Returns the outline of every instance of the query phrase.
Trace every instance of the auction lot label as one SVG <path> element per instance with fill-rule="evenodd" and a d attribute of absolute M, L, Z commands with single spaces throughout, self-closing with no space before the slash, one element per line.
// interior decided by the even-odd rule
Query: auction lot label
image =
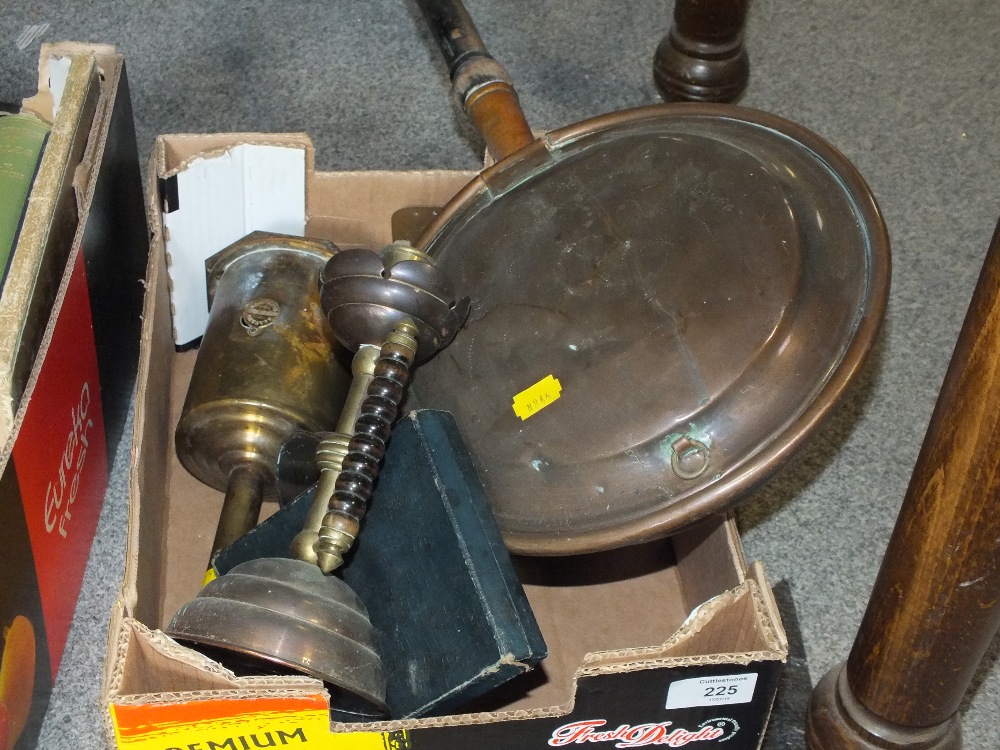
<path fill-rule="evenodd" d="M 745 673 L 729 675 L 709 676 L 679 680 L 669 685 L 665 708 L 670 709 L 738 704 L 752 701 L 757 680 L 757 673 Z"/>

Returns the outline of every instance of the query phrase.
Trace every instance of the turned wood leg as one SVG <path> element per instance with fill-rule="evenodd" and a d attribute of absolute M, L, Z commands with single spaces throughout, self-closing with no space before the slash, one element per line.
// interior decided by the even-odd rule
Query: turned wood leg
<path fill-rule="evenodd" d="M 814 691 L 807 718 L 807 741 L 812 750 L 851 748 L 960 748 L 961 740 L 958 708 L 979 663 L 1000 625 L 1000 230 L 998 226 L 984 265 L 862 623 L 846 663 L 827 674 Z"/>
<path fill-rule="evenodd" d="M 749 78 L 749 59 L 743 44 L 745 23 L 750 0 L 675 0 L 673 24 L 658 46 L 654 58 L 653 71 L 656 84 L 665 99 L 708 102 L 733 102 L 745 91 Z"/>

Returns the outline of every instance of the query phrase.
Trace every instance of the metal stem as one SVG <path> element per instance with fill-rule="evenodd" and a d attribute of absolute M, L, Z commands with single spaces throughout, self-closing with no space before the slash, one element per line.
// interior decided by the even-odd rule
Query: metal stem
<path fill-rule="evenodd" d="M 264 499 L 265 488 L 269 481 L 269 476 L 251 464 L 240 464 L 231 471 L 210 556 L 210 560 L 216 553 L 247 533 L 256 525 Z"/>
<path fill-rule="evenodd" d="M 292 557 L 318 565 L 318 559 L 315 546 L 320 537 L 320 530 L 335 488 L 356 422 L 374 374 L 380 350 L 377 345 L 363 345 L 356 353 L 352 361 L 352 371 L 353 379 L 335 432 L 324 437 L 317 446 L 315 453 L 316 462 L 321 471 L 315 495 L 302 530 L 296 536 L 291 545 Z"/>

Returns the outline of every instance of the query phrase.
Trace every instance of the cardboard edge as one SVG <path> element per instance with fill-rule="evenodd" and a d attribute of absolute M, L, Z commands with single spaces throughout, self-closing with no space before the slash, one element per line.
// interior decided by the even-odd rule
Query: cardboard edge
<path fill-rule="evenodd" d="M 100 697 L 101 709 L 100 713 L 109 747 L 115 747 L 115 731 L 109 708 L 111 697 L 120 685 L 122 680 L 124 665 L 124 655 L 127 644 L 122 640 L 124 615 L 122 602 L 120 597 L 112 607 L 109 620 L 107 641 Z"/>
<path fill-rule="evenodd" d="M 758 605 L 759 621 L 759 626 L 765 639 L 774 651 L 785 654 L 781 661 L 786 661 L 789 648 L 788 638 L 782 622 L 779 610 L 762 561 L 755 561 L 750 567 L 748 574 L 751 580 L 755 582 L 754 595 Z"/>
<path fill-rule="evenodd" d="M 125 569 L 121 586 L 120 598 L 125 616 L 134 616 L 138 600 L 138 579 L 140 560 L 140 540 L 143 535 L 143 522 L 165 524 L 164 513 L 154 514 L 148 509 L 145 514 L 140 513 L 147 476 L 155 475 L 162 479 L 167 470 L 163 444 L 167 437 L 154 435 L 148 424 L 166 424 L 166 411 L 168 407 L 163 398 L 151 400 L 144 385 L 149 383 L 155 371 L 169 380 L 169 368 L 156 368 L 155 361 L 158 348 L 152 344 L 162 337 L 156 328 L 169 324 L 169 316 L 154 316 L 154 311 L 158 306 L 169 305 L 168 279 L 164 263 L 163 231 L 155 207 L 158 197 L 155 190 L 156 176 L 151 164 L 147 179 L 147 203 L 151 248 L 147 264 L 140 336 L 140 354 L 137 371 L 134 423 L 130 447 L 128 524 L 126 540 Z M 144 553 L 162 557 L 162 553 L 145 548 Z M 162 413 L 159 420 L 152 418 L 151 413 L 158 410 Z M 159 143 L 150 162 L 159 158 Z"/>
<path fill-rule="evenodd" d="M 110 714 L 110 706 L 126 706 L 141 705 L 145 706 L 174 705 L 203 700 L 245 700 L 258 694 L 257 692 L 244 688 L 229 690 L 211 690 L 153 694 L 145 694 L 141 700 L 131 699 L 127 696 L 115 700 L 108 705 L 108 720 L 112 721 Z M 267 698 L 298 698 L 318 695 L 316 687 L 302 688 L 290 688 L 276 688 L 269 690 L 267 694 Z M 112 722 L 112 737 L 114 737 Z"/>
<path fill-rule="evenodd" d="M 426 177 L 443 176 L 458 179 L 468 177 L 469 182 L 477 177 L 478 173 L 474 171 L 464 170 L 438 169 L 414 169 L 403 172 L 387 169 L 360 169 L 347 171 L 313 171 L 312 174 L 316 179 L 336 181 L 346 179 L 352 181 L 365 178 L 384 176 L 397 176 L 403 174 L 417 178 Z"/>
<path fill-rule="evenodd" d="M 156 165 L 156 174 L 161 179 L 167 179 L 189 168 L 191 164 L 199 160 L 217 157 L 239 146 L 246 145 L 258 145 L 297 148 L 302 148 L 305 152 L 305 169 L 308 189 L 308 176 L 315 171 L 315 151 L 313 143 L 308 134 L 300 132 L 274 133 L 243 133 L 234 132 L 211 134 L 164 134 L 156 138 L 156 148 L 162 149 L 161 156 Z M 170 150 L 178 145 L 184 146 L 175 157 Z M 306 200 L 308 205 L 308 194 Z"/>
<path fill-rule="evenodd" d="M 736 563 L 737 570 L 745 577 L 749 570 L 742 542 L 739 533 L 734 514 L 727 514 L 727 521 L 725 525 L 727 542 Z"/>
<path fill-rule="evenodd" d="M 88 55 L 94 58 L 98 65 L 99 71 L 103 78 L 104 73 L 103 68 L 105 61 L 117 62 L 124 58 L 116 52 L 115 45 L 96 43 L 86 43 L 70 41 L 41 43 L 37 68 L 37 93 L 23 101 L 22 105 L 24 109 L 32 112 L 51 124 L 54 119 L 54 99 L 49 85 L 50 75 L 50 61 L 54 58 Z"/>
<path fill-rule="evenodd" d="M 503 712 L 482 712 L 415 719 L 403 719 L 379 722 L 355 723 L 350 724 L 333 722 L 330 728 L 331 735 L 369 732 L 388 733 L 407 730 L 476 725 L 483 725 L 549 718 L 559 718 L 572 712 L 574 700 L 564 705 Z"/>
<path fill-rule="evenodd" d="M 108 131 L 115 109 L 125 66 L 125 61 L 123 56 L 111 53 L 87 46 L 88 51 L 96 58 L 101 91 L 91 127 L 91 132 L 100 134 L 98 138 L 92 138 L 88 141 L 82 158 L 74 171 L 72 182 L 80 203 L 86 202 L 88 209 L 92 200 L 95 187 L 93 178 L 103 159 L 107 141 Z M 53 46 L 57 54 L 63 50 L 62 45 Z M 73 49 L 81 45 L 70 45 Z M 85 223 L 81 213 L 81 224 Z"/>
<path fill-rule="evenodd" d="M 124 58 L 118 54 L 115 45 L 103 43 L 64 40 L 57 42 L 46 42 L 41 45 L 41 53 L 47 56 L 69 56 L 81 54 L 88 54 L 98 57 L 106 57 Z"/>
<path fill-rule="evenodd" d="M 3 374 L 4 391 L 0 396 L 0 438 L 5 443 L 12 443 L 20 426 L 20 409 L 29 399 L 29 387 L 36 364 L 44 358 L 43 338 L 49 323 L 58 309 L 58 294 L 75 247 L 66 248 L 61 242 L 71 243 L 79 230 L 79 204 L 73 209 L 78 221 L 75 226 L 58 213 L 66 209 L 71 193 L 73 202 L 80 200 L 72 185 L 76 166 L 83 157 L 93 134 L 94 119 L 101 96 L 95 60 L 90 54 L 74 57 L 70 80 L 74 81 L 72 94 L 68 90 L 65 97 L 72 97 L 73 106 L 64 110 L 54 123 L 39 165 L 36 184 L 45 183 L 52 186 L 42 194 L 32 190 L 21 231 L 11 257 L 0 301 L 0 370 Z M 50 286 L 44 268 L 58 257 L 63 263 L 60 281 Z M 26 306 L 35 314 L 36 318 L 27 318 L 22 314 Z M 40 327 L 35 321 L 39 313 L 48 317 Z"/>
<path fill-rule="evenodd" d="M 119 705 L 140 705 L 184 702 L 193 700 L 232 697 L 244 699 L 265 693 L 270 697 L 324 694 L 329 699 L 328 692 L 321 681 L 305 676 L 237 676 L 208 657 L 181 645 L 159 630 L 150 629 L 134 618 L 123 616 L 118 621 L 114 639 L 115 666 L 109 673 L 104 698 L 105 708 L 112 703 Z M 129 649 L 143 647 L 157 659 L 167 660 L 212 675 L 223 687 L 134 694 L 121 694 L 125 678 L 125 665 Z"/>

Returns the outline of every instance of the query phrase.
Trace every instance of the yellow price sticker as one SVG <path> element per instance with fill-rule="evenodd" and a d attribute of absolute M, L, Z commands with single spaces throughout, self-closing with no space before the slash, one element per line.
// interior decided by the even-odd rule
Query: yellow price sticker
<path fill-rule="evenodd" d="M 533 385 L 514 396 L 512 406 L 515 413 L 522 421 L 527 419 L 548 406 L 560 398 L 562 388 L 560 382 L 550 374 Z"/>

